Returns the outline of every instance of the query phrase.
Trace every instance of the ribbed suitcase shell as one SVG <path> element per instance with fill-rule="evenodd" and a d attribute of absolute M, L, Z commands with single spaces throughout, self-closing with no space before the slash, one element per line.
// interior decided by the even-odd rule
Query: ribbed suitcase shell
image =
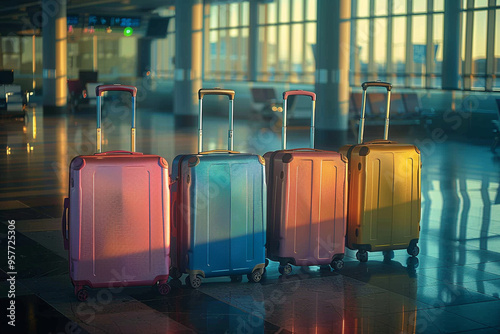
<path fill-rule="evenodd" d="M 169 176 L 167 162 L 157 155 L 127 154 L 108 154 L 100 154 L 76 157 L 70 164 L 69 207 L 69 258 L 70 276 L 75 286 L 105 287 L 118 286 L 151 285 L 157 282 L 162 283 L 168 281 L 170 261 L 169 188 Z"/>
<path fill-rule="evenodd" d="M 336 152 L 305 149 L 270 152 L 265 155 L 268 176 L 268 215 L 267 256 L 272 260 L 279 261 L 283 264 L 289 263 L 300 266 L 330 264 L 334 258 L 343 259 L 345 244 L 345 234 L 347 203 L 347 159 Z"/>
<path fill-rule="evenodd" d="M 180 272 L 205 277 L 248 274 L 259 268 L 264 268 L 265 258 L 266 214 L 266 189 L 264 163 L 258 155 L 238 153 L 212 153 L 206 154 L 184 155 L 176 157 L 172 165 L 172 180 L 176 180 L 171 186 L 173 222 L 172 243 L 176 245 L 173 258 Z"/>
<path fill-rule="evenodd" d="M 414 145 L 402 144 L 381 140 L 355 145 L 348 145 L 341 148 L 340 152 L 348 156 L 349 162 L 349 198 L 347 240 L 347 246 L 352 249 L 361 249 L 370 251 L 403 249 L 415 245 L 418 240 L 420 228 L 421 191 L 420 187 L 421 179 L 421 163 L 419 150 Z"/>

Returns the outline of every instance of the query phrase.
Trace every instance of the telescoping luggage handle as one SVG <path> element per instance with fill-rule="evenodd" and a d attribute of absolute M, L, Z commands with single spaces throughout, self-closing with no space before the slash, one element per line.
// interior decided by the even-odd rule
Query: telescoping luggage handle
<path fill-rule="evenodd" d="M 233 121 L 233 112 L 234 98 L 235 94 L 234 90 L 224 89 L 219 88 L 205 89 L 203 88 L 198 91 L 199 101 L 199 126 L 198 133 L 199 131 L 198 142 L 198 152 L 202 153 L 203 149 L 203 145 L 202 130 L 203 126 L 202 125 L 202 103 L 204 95 L 223 95 L 228 96 L 229 100 L 229 119 L 228 142 L 228 151 L 233 152 L 233 130 L 234 126 Z"/>
<path fill-rule="evenodd" d="M 282 150 L 286 150 L 287 134 L 287 101 L 289 96 L 293 96 L 298 95 L 307 96 L 311 97 L 312 101 L 312 111 L 310 131 L 310 144 L 311 148 L 314 148 L 314 143 L 315 121 L 315 112 L 316 94 L 312 92 L 301 90 L 290 90 L 292 91 L 287 91 L 283 93 L 283 115 L 282 138 Z"/>
<path fill-rule="evenodd" d="M 392 88 L 392 84 L 387 82 L 383 82 L 379 80 L 375 81 L 365 82 L 361 85 L 363 89 L 363 95 L 361 116 L 360 120 L 358 138 L 358 144 L 361 144 L 363 142 L 365 121 L 366 104 L 367 90 L 368 87 L 383 87 L 387 89 L 387 106 L 385 122 L 384 133 L 384 140 L 388 140 L 389 119 L 390 105 L 391 92 Z"/>
<path fill-rule="evenodd" d="M 101 153 L 102 143 L 101 120 L 101 113 L 102 103 L 101 99 L 102 95 L 105 91 L 120 91 L 129 92 L 132 97 L 132 109 L 131 132 L 131 152 L 135 152 L 136 146 L 136 131 L 135 127 L 136 115 L 136 102 L 137 88 L 133 86 L 122 85 L 118 84 L 112 85 L 100 85 L 96 87 L 97 118 L 97 153 Z"/>

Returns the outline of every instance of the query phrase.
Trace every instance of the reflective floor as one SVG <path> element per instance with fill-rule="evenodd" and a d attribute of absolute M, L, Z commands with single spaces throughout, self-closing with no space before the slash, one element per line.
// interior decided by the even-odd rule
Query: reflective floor
<path fill-rule="evenodd" d="M 391 127 L 391 138 L 403 142 L 416 143 L 422 150 L 422 216 L 419 260 L 411 260 L 405 251 L 395 251 L 392 259 L 385 259 L 381 253 L 370 253 L 368 263 L 357 262 L 354 251 L 346 250 L 345 268 L 339 273 L 314 267 L 304 268 L 294 267 L 292 276 L 280 277 L 276 263 L 271 263 L 261 284 L 248 283 L 245 276 L 242 283 L 230 283 L 228 278 L 206 279 L 198 291 L 178 286 L 165 298 L 149 287 L 92 290 L 89 302 L 81 303 L 75 299 L 68 273 L 67 255 L 64 250 L 60 231 L 63 199 L 67 194 L 69 161 L 76 155 L 93 153 L 95 149 L 95 117 L 93 112 L 44 117 L 40 108 L 29 108 L 25 120 L 0 120 L 0 241 L 1 259 L 0 308 L 5 311 L 10 304 L 7 259 L 8 220 L 15 220 L 15 271 L 15 328 L 8 325 L 9 318 L 2 316 L 0 333 L 332 333 L 500 333 L 500 158 L 489 150 L 489 143 L 476 143 L 440 136 L 438 141 L 427 129 Z M 159 154 L 171 162 L 177 154 L 195 152 L 197 147 L 197 129 L 174 130 L 172 115 L 140 109 L 137 126 L 138 152 Z M 262 154 L 280 147 L 280 129 L 277 120 L 241 119 L 235 114 L 235 150 Z M 103 120 L 104 150 L 129 149 L 129 114 L 124 106 L 109 102 Z M 205 121 L 205 149 L 225 148 L 227 119 L 208 117 Z M 308 146 L 308 129 L 292 129 L 289 133 L 292 147 Z M 321 146 L 337 150 L 344 142 L 324 142 Z M 381 130 L 367 129 L 368 137 Z"/>

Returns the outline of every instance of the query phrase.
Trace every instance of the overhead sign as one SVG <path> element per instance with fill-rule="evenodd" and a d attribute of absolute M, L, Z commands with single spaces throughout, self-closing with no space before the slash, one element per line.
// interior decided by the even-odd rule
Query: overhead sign
<path fill-rule="evenodd" d="M 77 15 L 68 15 L 67 18 L 67 25 L 77 26 L 79 22 L 79 16 Z"/>
<path fill-rule="evenodd" d="M 89 15 L 88 20 L 88 26 L 92 26 L 96 27 L 101 26 L 108 27 L 140 27 L 141 22 L 140 18 L 127 17 L 105 16 Z"/>

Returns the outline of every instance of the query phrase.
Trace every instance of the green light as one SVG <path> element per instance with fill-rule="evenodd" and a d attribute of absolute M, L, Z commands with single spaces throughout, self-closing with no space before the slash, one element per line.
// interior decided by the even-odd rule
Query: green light
<path fill-rule="evenodd" d="M 123 34 L 125 35 L 123 36 L 127 36 L 127 37 L 132 35 L 133 33 L 133 29 L 130 27 L 126 27 L 124 30 Z"/>

